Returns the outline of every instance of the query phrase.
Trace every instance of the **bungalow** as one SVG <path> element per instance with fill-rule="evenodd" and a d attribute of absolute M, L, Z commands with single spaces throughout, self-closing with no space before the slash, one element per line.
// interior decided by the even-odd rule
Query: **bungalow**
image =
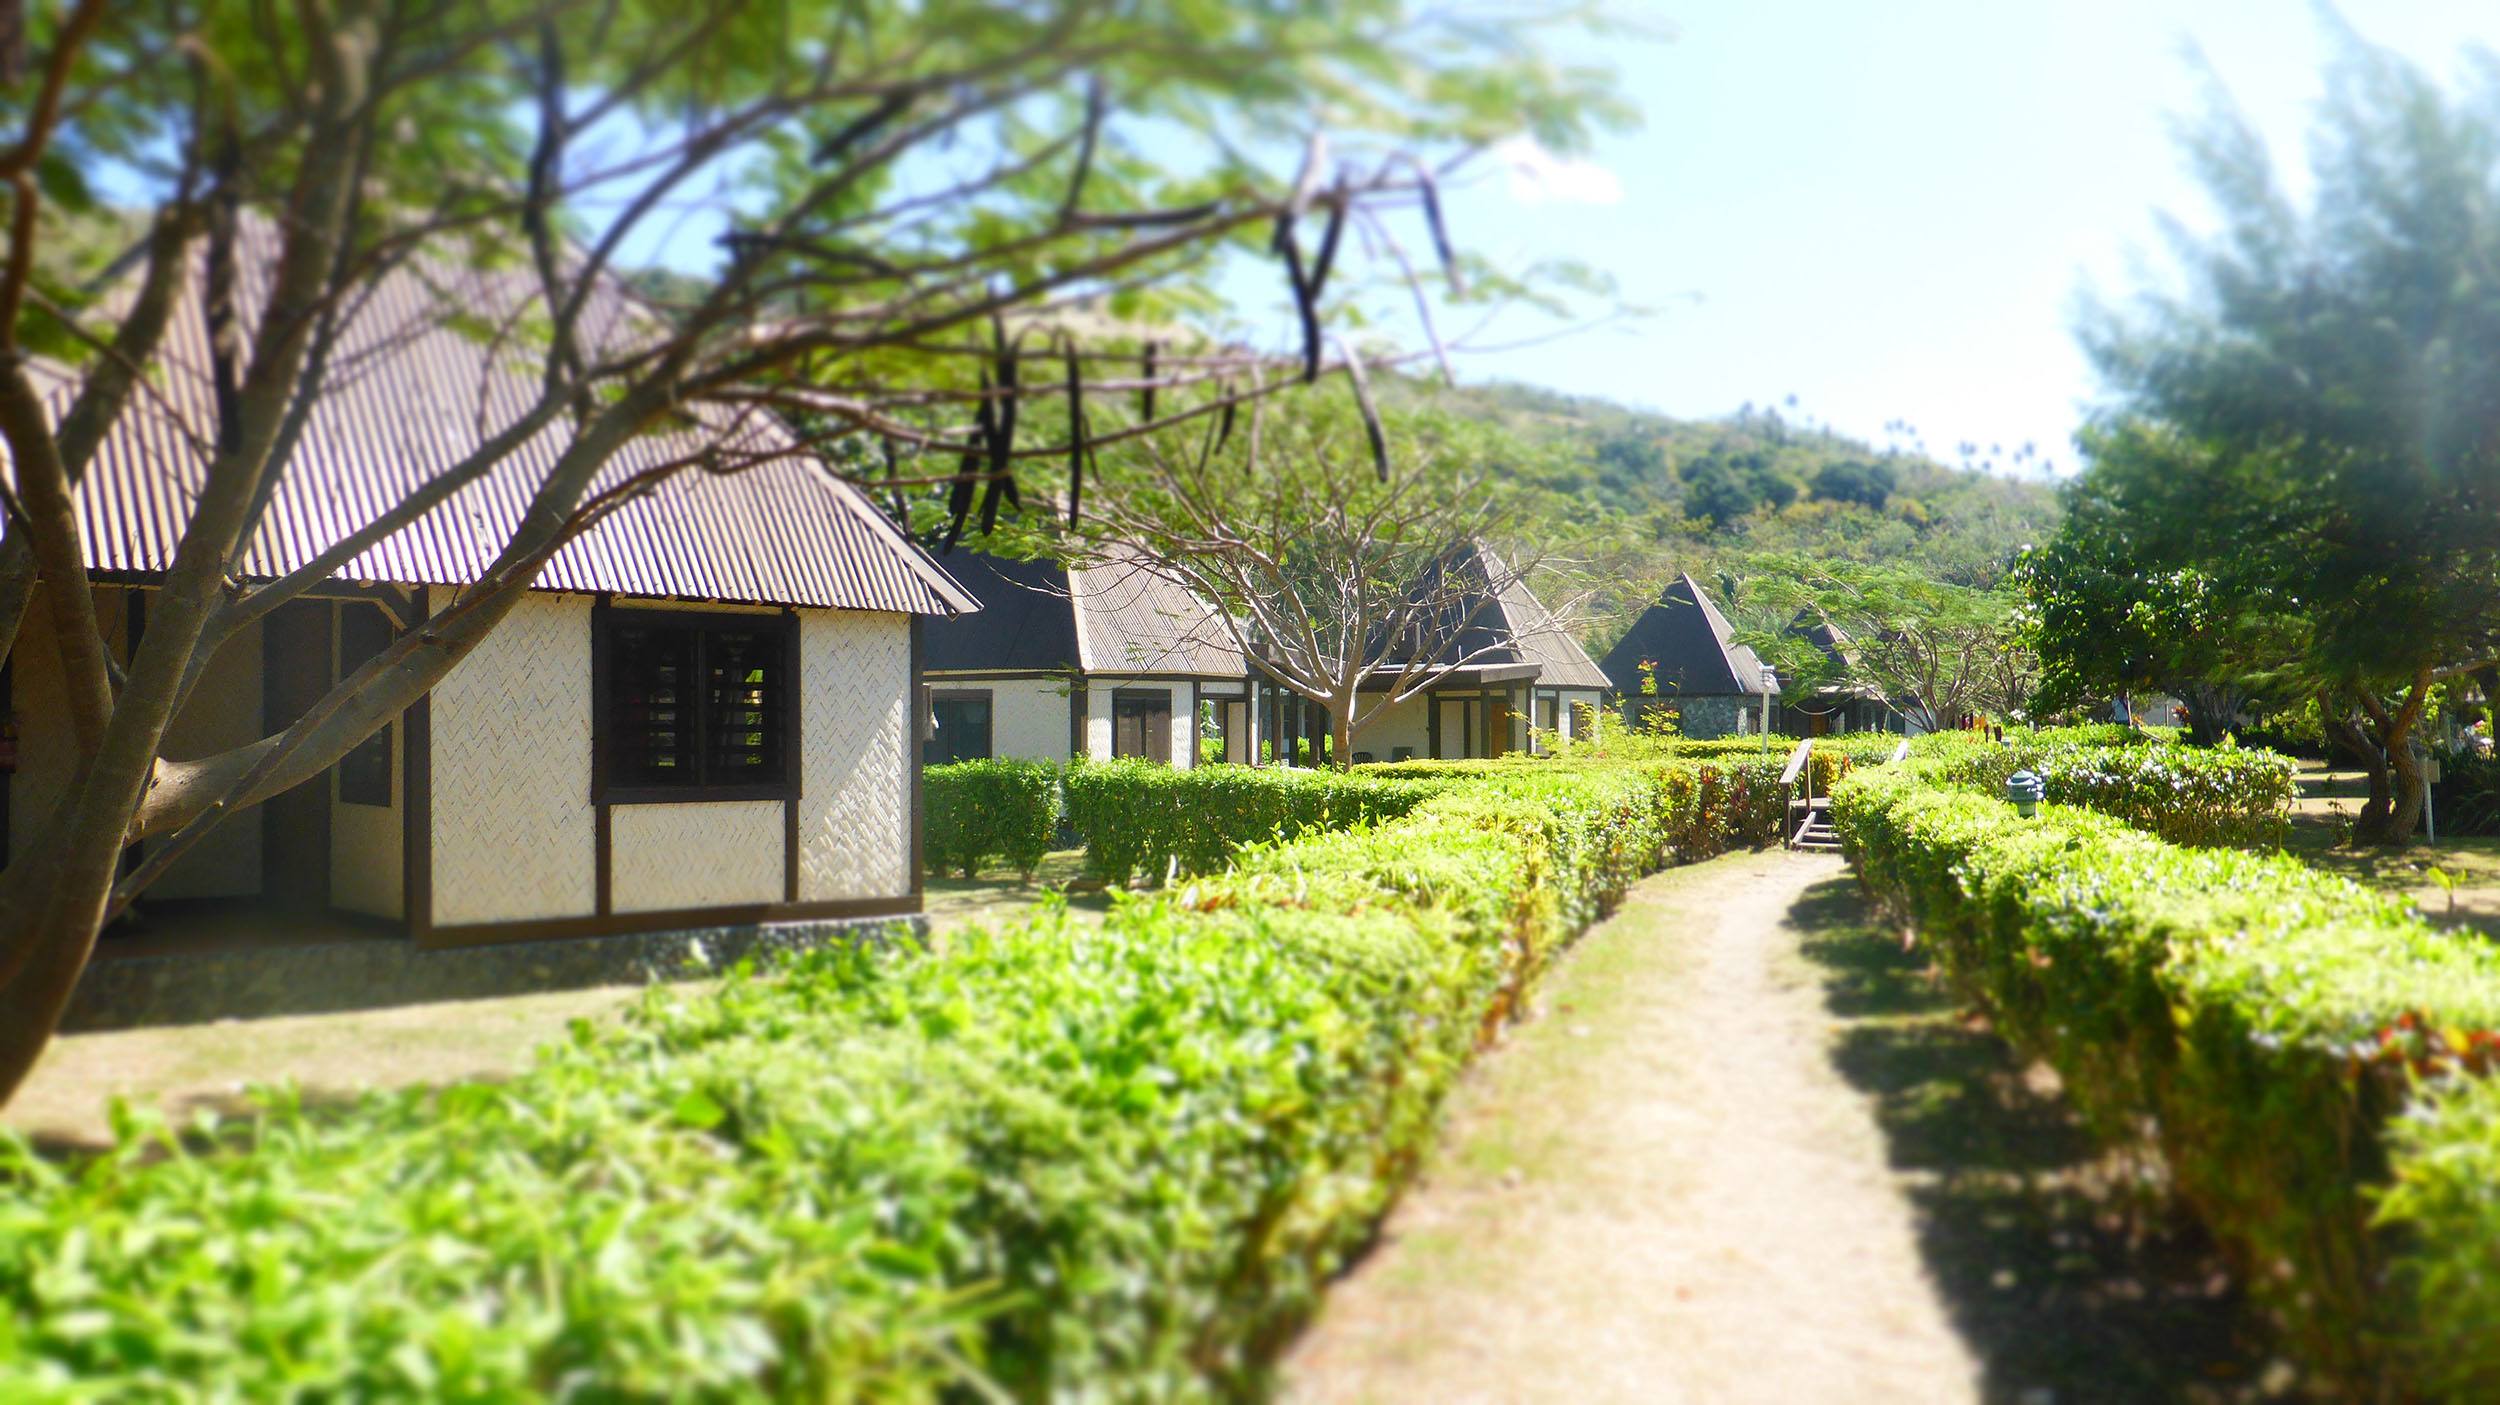
<path fill-rule="evenodd" d="M 1354 762 L 1493 757 L 1541 748 L 1540 734 L 1570 738 L 1585 730 L 1585 719 L 1602 701 L 1607 679 L 1566 627 L 1489 545 L 1477 541 L 1455 551 L 1420 589 L 1449 595 L 1448 606 L 1410 649 L 1395 650 L 1372 673 L 1379 691 L 1394 689 L 1419 657 L 1437 671 L 1423 693 L 1388 705 L 1355 737 Z M 1266 735 L 1277 736 L 1279 753 L 1291 755 L 1295 741 L 1306 738 L 1316 754 L 1330 735 L 1326 711 L 1278 687 L 1261 689 Z"/>
<path fill-rule="evenodd" d="M 1138 757 L 1186 768 L 1206 758 L 1245 764 L 1256 760 L 1249 667 L 1210 608 L 1175 582 L 1130 559 L 1073 567 L 964 552 L 946 559 L 952 575 L 981 605 L 979 614 L 931 622 L 924 634 L 924 670 L 933 727 L 922 754 L 929 764 L 994 757 L 1051 760 Z"/>
<path fill-rule="evenodd" d="M 1826 680 L 1809 688 L 1789 688 L 1776 715 L 1780 733 L 1801 737 L 1860 731 L 1896 731 L 1905 725 L 1880 688 L 1855 679 L 1860 669 L 1858 652 L 1849 634 L 1814 610 L 1800 610 L 1785 632 L 1810 644 L 1823 655 L 1831 670 Z"/>
<path fill-rule="evenodd" d="M 1636 724 L 1661 714 L 1675 718 L 1683 734 L 1700 740 L 1760 732 L 1778 692 L 1776 677 L 1749 647 L 1734 642 L 1729 624 L 1700 584 L 1690 574 L 1680 574 L 1604 658 L 1601 668 L 1628 721 Z"/>
<path fill-rule="evenodd" d="M 316 780 L 229 821 L 153 885 L 145 906 L 159 924 L 188 900 L 234 905 L 333 931 L 342 915 L 415 948 L 914 914 L 921 905 L 914 707 L 924 619 L 973 612 L 979 604 L 852 487 L 795 451 L 731 475 L 676 474 L 563 547 L 505 622 L 422 700 Z M 535 378 L 455 323 L 494 317 L 527 296 L 528 280 L 423 258 L 382 280 L 344 328 L 339 361 L 280 477 L 242 568 L 267 580 L 304 565 L 457 459 L 529 397 Z M 302 598 L 280 606 L 221 650 L 165 740 L 169 757 L 209 755 L 282 729 L 359 663 L 481 578 L 570 429 L 560 424 Z M 200 430 L 210 423 L 206 317 L 196 296 L 178 307 L 157 392 L 134 403 L 89 467 L 77 494 L 86 547 L 116 652 L 128 659 L 204 475 Z M 70 730 L 47 612 L 37 603 L 0 678 L 16 744 L 12 773 L 0 774 L 0 840 L 20 853 L 69 778 Z M 629 444 L 594 488 L 709 445 L 795 448 L 777 424 L 699 415 Z M 631 336 L 638 313 L 612 288 L 584 323 Z M 268 257 L 269 228 L 251 225 L 254 259 Z"/>

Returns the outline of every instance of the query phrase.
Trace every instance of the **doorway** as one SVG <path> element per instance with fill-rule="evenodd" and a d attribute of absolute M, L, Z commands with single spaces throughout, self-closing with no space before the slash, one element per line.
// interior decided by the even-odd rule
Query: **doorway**
<path fill-rule="evenodd" d="M 1136 757 L 1166 764 L 1171 762 L 1172 705 L 1170 693 L 1165 690 L 1124 690 L 1115 690 L 1113 697 L 1113 757 L 1118 758 Z"/>

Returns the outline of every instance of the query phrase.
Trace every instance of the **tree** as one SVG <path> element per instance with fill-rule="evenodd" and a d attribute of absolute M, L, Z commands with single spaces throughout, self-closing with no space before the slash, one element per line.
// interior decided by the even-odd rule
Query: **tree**
<path fill-rule="evenodd" d="M 2182 700 L 2192 741 L 2217 743 L 2246 703 L 2303 691 L 2295 675 L 2307 645 L 2307 619 L 2257 570 L 2267 548 L 2231 530 L 2247 522 L 2249 505 L 2276 490 L 2265 464 L 2230 458 L 2163 426 L 2132 419 L 2089 427 L 2078 439 L 2089 466 L 2065 492 L 2066 515 L 2053 538 L 2020 557 L 2014 575 L 2026 599 L 2026 636 L 2041 660 L 2043 705 L 2053 712 L 2111 695 L 2149 688 Z"/>
<path fill-rule="evenodd" d="M 2339 47 L 2310 155 L 2315 187 L 2306 210 L 2293 206 L 2252 128 L 2223 102 L 2188 136 L 2188 153 L 2222 217 L 2219 233 L 2179 239 L 2188 279 L 2183 293 L 2149 296 L 2133 316 L 2103 315 L 2085 329 L 2086 346 L 2131 413 L 2164 423 L 2209 449 L 2254 489 L 2214 524 L 2235 553 L 2231 577 L 2298 603 L 2310 626 L 2304 668 L 2368 719 L 2366 745 L 2387 757 L 2393 806 L 2357 831 L 2366 839 L 2403 843 L 2418 817 L 2425 783 L 2411 747 L 2435 686 L 2500 656 L 2500 279 L 2500 71 L 2484 64 L 2474 90 L 2453 99 L 2413 66 L 2360 40 L 2329 13 Z"/>
<path fill-rule="evenodd" d="M 1432 180 L 1455 159 L 1513 131 L 1565 149 L 1612 107 L 1603 76 L 1547 65 L 1504 12 L 1405 4 L 1194 6 L 1058 0 L 1008 7 L 977 0 L 735 0 L 699 5 L 551 0 L 301 0 L 279 12 L 221 0 L 71 0 L 32 17 L 33 72 L 0 103 L 16 138 L 0 155 L 13 210 L 0 280 L 0 422 L 16 480 L 0 562 L 0 652 L 10 647 L 38 580 L 69 689 L 80 763 L 67 797 L 0 876 L 0 1097 L 16 1086 L 49 1034 L 108 917 L 222 819 L 315 776 L 425 693 L 502 621 L 556 549 L 683 462 L 592 490 L 623 447 L 692 411 L 727 427 L 700 459 L 707 472 L 736 472 L 760 455 L 736 429 L 770 415 L 800 427 L 771 454 L 861 438 L 945 461 L 954 531 L 1013 496 L 1019 463 L 1085 464 L 1084 389 L 1114 387 L 1145 402 L 1133 434 L 1318 376 L 1330 270 L 1348 225 L 1380 241 L 1417 214 L 1446 251 Z M 474 332 L 531 370 L 528 404 L 479 406 L 475 436 L 436 476 L 282 579 L 250 579 L 241 565 L 265 506 L 367 289 L 415 259 L 450 259 L 524 291 Z M 559 441 L 484 577 L 361 667 L 283 733 L 180 764 L 159 755 L 166 729 L 220 644 L 547 436 Z M 207 302 L 214 413 L 185 429 L 203 459 L 190 516 L 126 674 L 103 649 L 73 495 L 89 457 L 165 366 L 168 314 L 187 295 Z M 1084 343 L 1052 322 L 1080 303 L 1146 322 L 1205 297 L 1207 255 L 1226 246 L 1272 256 L 1303 312 L 1303 351 L 1285 375 L 1237 354 L 1158 360 L 1156 345 Z M 95 203 L 83 176 L 102 170 L 146 230 L 132 272 L 103 297 L 56 277 L 58 212 Z M 662 237 L 688 206 L 721 212 L 716 266 L 694 281 L 654 280 L 651 315 L 589 327 L 630 252 Z M 1159 152 L 1194 141 L 1203 160 L 1167 169 L 1136 138 L 1150 126 Z M 435 316 L 466 329 L 482 315 L 445 295 Z M 117 878 L 121 851 L 144 837 L 149 860 Z M 1059 433 L 1016 408 L 1056 402 Z M 1480 295 L 1507 284 L 1469 264 Z"/>
<path fill-rule="evenodd" d="M 1878 511 L 1885 507 L 1897 485 L 1897 476 L 1890 464 L 1858 459 L 1842 459 L 1824 465 L 1815 472 L 1811 484 L 1814 497 L 1821 500 L 1853 503 Z"/>
<path fill-rule="evenodd" d="M 1384 714 L 1508 641 L 1483 632 L 1476 617 L 1489 600 L 1532 568 L 1493 556 L 1486 542 L 1515 528 L 1519 498 L 1496 477 L 1498 435 L 1459 422 L 1418 414 L 1389 426 L 1305 399 L 1272 415 L 1256 409 L 1246 434 L 1185 445 L 1163 437 L 1138 442 L 1129 467 L 1081 533 L 1061 538 L 1058 549 L 1080 561 L 1131 564 L 1186 588 L 1214 607 L 1216 627 L 1273 682 L 1329 710 L 1332 758 L 1340 767 L 1350 764 L 1354 739 Z"/>
<path fill-rule="evenodd" d="M 1842 682 L 1872 684 L 1912 724 L 1928 732 L 1948 728 L 1966 713 L 1995 710 L 2010 713 L 2023 707 L 2036 676 L 2016 634 L 2014 604 L 2008 593 L 1937 582 L 1913 570 L 1787 554 L 1759 556 L 1746 563 L 1742 595 L 1747 612 L 1782 626 L 1739 631 L 1739 638 L 1773 666 L 1785 686 L 1808 688 Z M 1846 673 L 1825 653 L 1783 626 L 1801 612 L 1817 615 L 1849 634 L 1857 662 Z"/>

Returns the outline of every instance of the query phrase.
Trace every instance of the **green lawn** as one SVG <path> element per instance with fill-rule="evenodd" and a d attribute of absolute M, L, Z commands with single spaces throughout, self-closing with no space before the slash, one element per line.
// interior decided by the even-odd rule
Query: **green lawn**
<path fill-rule="evenodd" d="M 2361 772 L 2303 762 L 2300 799 L 2295 802 L 2287 849 L 2310 864 L 2410 898 L 2432 922 L 2470 927 L 2500 938 L 2500 836 L 2459 836 L 2443 832 L 2439 843 L 2417 842 L 2399 849 L 2355 848 L 2337 842 L 2366 797 L 2366 784 Z M 2434 876 L 2435 869 L 2455 880 L 2453 893 Z"/>

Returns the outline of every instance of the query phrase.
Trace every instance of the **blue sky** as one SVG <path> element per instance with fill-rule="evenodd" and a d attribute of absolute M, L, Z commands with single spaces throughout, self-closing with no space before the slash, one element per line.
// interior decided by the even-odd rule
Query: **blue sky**
<path fill-rule="evenodd" d="M 2201 220 L 2205 208 L 2170 139 L 2170 118 L 2200 110 L 2200 83 L 2180 48 L 2193 41 L 2288 165 L 2297 168 L 2328 45 L 2306 0 L 2158 3 L 2154 0 L 1890 0 L 1886 3 L 1636 0 L 1621 12 L 1674 26 L 1673 41 L 1612 50 L 1646 121 L 1641 131 L 1602 140 L 1590 157 L 1621 189 L 1619 200 L 1524 203 L 1495 181 L 1452 200 L 1460 241 L 1499 258 L 1567 255 L 1613 272 L 1627 301 L 1656 309 L 1629 330 L 1599 330 L 1529 351 L 1469 359 L 1463 377 L 1519 379 L 1695 417 L 1797 397 L 1803 414 L 1878 441 L 1887 422 L 1906 418 L 1940 456 L 1958 442 L 2035 443 L 2064 472 L 2074 465 L 2069 439 L 2097 385 L 2072 336 L 2078 292 L 2089 284 L 2118 297 L 2170 268 L 2155 211 Z M 2500 47 L 2500 6 L 2436 0 L 2374 0 L 2346 11 L 2364 35 L 2452 78 L 2467 44 Z"/>

